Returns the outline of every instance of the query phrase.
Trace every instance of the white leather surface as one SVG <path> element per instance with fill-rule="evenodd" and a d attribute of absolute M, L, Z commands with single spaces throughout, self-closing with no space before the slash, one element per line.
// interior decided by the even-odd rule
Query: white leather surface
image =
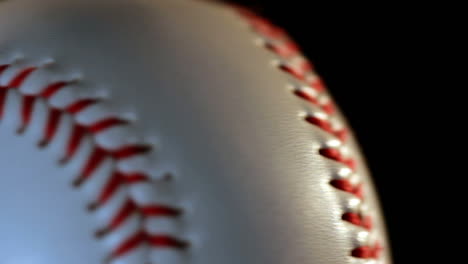
<path fill-rule="evenodd" d="M 157 149 L 150 167 L 156 174 L 170 171 L 175 175 L 168 200 L 186 209 L 176 232 L 193 243 L 183 257 L 177 258 L 166 252 L 152 254 L 152 258 L 161 259 L 160 264 L 186 263 L 207 264 L 366 263 L 348 256 L 355 246 L 356 228 L 341 220 L 343 194 L 327 184 L 340 165 L 319 155 L 317 150 L 330 136 L 302 120 L 301 115 L 309 106 L 293 95 L 287 86 L 291 79 L 272 64 L 274 56 L 254 43 L 255 36 L 232 10 L 201 2 L 184 0 L 132 1 L 95 1 L 11 0 L 0 3 L 0 65 L 18 54 L 24 58 L 24 64 L 40 64 L 52 57 L 58 64 L 47 74 L 67 78 L 78 75 L 84 80 L 81 89 L 86 92 L 107 94 L 106 108 L 137 118 L 131 132 L 137 139 L 154 143 Z M 99 217 L 83 210 L 90 195 L 84 190 L 74 190 L 70 187 L 73 171 L 55 166 L 58 155 L 51 150 L 37 150 L 34 141 L 14 135 L 14 121 L 0 123 L 0 165 L 3 180 L 0 186 L 0 205 L 2 209 L 0 221 L 0 263 L 16 264 L 101 263 L 108 253 L 104 242 L 93 240 L 92 233 L 99 225 Z M 379 213 L 370 190 L 371 207 Z M 367 172 L 362 168 L 360 173 L 366 176 Z M 121 260 L 123 264 L 136 262 Z M 383 225 L 378 217 L 377 226 Z"/>

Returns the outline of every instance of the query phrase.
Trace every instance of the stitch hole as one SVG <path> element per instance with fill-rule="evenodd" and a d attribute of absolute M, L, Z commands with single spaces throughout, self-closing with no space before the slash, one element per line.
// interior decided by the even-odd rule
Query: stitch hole
<path fill-rule="evenodd" d="M 174 174 L 170 172 L 167 172 L 163 174 L 161 178 L 161 181 L 168 182 L 173 181 L 175 176 L 174 175 Z"/>

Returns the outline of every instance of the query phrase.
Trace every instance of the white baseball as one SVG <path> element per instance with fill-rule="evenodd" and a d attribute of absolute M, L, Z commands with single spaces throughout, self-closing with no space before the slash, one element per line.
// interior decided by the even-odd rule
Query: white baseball
<path fill-rule="evenodd" d="M 0 2 L 0 162 L 2 181 L 0 185 L 0 264 L 268 264 L 312 263 L 317 264 L 372 264 L 390 263 L 390 255 L 377 199 L 365 165 L 350 131 L 311 65 L 284 31 L 248 10 L 223 4 L 191 0 L 6 0 Z"/>

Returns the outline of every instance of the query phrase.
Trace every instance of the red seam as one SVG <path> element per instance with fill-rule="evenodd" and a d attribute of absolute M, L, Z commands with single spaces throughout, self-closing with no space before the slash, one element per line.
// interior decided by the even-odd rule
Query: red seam
<path fill-rule="evenodd" d="M 308 61 L 304 60 L 298 63 L 298 65 L 293 65 L 286 63 L 281 64 L 279 68 L 287 73 L 288 73 L 297 79 L 304 81 L 305 81 L 307 76 L 311 71 L 313 68 L 311 64 Z"/>
<path fill-rule="evenodd" d="M 353 225 L 360 226 L 368 230 L 371 230 L 373 226 L 372 219 L 370 216 L 366 216 L 358 213 L 348 212 L 344 214 L 343 213 L 342 218 L 343 220 L 352 223 Z"/>
<path fill-rule="evenodd" d="M 27 95 L 23 97 L 21 117 L 21 124 L 19 129 L 18 132 L 20 132 L 24 131 L 31 120 L 32 115 L 33 111 L 33 107 L 37 97 L 29 95 Z"/>
<path fill-rule="evenodd" d="M 120 226 L 132 215 L 138 215 L 141 219 L 141 229 L 137 235 L 130 237 L 121 244 L 109 257 L 113 259 L 127 254 L 141 244 L 146 244 L 154 248 L 165 247 L 177 249 L 183 249 L 187 247 L 188 243 L 174 236 L 162 234 L 156 235 L 148 235 L 143 227 L 143 219 L 151 217 L 166 217 L 173 218 L 178 217 L 182 214 L 181 210 L 173 206 L 161 204 L 138 205 L 129 198 L 128 202 L 124 204 L 106 227 L 95 232 L 98 237 L 102 237 L 115 230 Z M 105 149 L 96 145 L 87 160 L 74 184 L 78 186 L 90 179 L 95 171 L 107 159 L 117 161 L 140 155 L 145 155 L 153 149 L 149 145 L 131 144 L 122 146 L 116 149 Z M 108 117 L 97 121 L 90 125 L 83 125 L 75 123 L 70 137 L 65 147 L 65 155 L 60 162 L 64 163 L 72 159 L 85 137 L 92 138 L 97 134 L 118 126 L 129 125 L 129 121 L 116 117 Z M 39 142 L 39 146 L 45 146 L 54 140 L 61 119 L 64 114 L 75 115 L 100 102 L 96 98 L 81 98 L 63 109 L 55 108 L 48 104 L 48 114 L 43 128 L 44 136 Z M 105 204 L 114 196 L 118 189 L 139 183 L 147 184 L 151 183 L 150 177 L 143 172 L 122 172 L 115 168 L 113 174 L 100 192 L 97 201 L 89 205 L 89 209 L 93 210 Z M 60 81 L 46 85 L 38 95 L 25 95 L 20 92 L 21 97 L 20 127 L 19 132 L 26 130 L 33 117 L 33 110 L 37 99 L 42 98 L 46 101 L 71 82 Z M 5 86 L 0 86 L 0 121 L 3 117 L 7 98 L 7 89 L 17 89 L 36 71 L 38 67 L 25 67 Z M 11 65 L 5 64 L 0 66 L 0 77 Z"/>
<path fill-rule="evenodd" d="M 7 86 L 8 88 L 12 88 L 15 89 L 20 87 L 21 85 L 29 75 L 33 73 L 37 68 L 38 67 L 28 67 L 30 68 L 25 68 L 19 72 L 20 73 L 16 75 Z"/>
<path fill-rule="evenodd" d="M 357 258 L 368 259 L 376 259 L 380 258 L 383 249 L 378 242 L 374 244 L 376 245 L 370 246 L 364 246 L 353 249 L 351 255 Z"/>
<path fill-rule="evenodd" d="M 69 84 L 68 82 L 58 81 L 60 82 L 53 83 L 48 85 L 40 94 L 40 96 L 46 99 L 48 99 L 58 92 L 60 90 L 65 87 Z"/>
<path fill-rule="evenodd" d="M 126 185 L 130 185 L 140 183 L 145 183 L 151 181 L 146 174 L 140 173 L 126 173 L 115 171 L 103 188 L 100 193 L 97 200 L 89 206 L 93 209 L 106 203 L 115 193 L 119 188 Z"/>
<path fill-rule="evenodd" d="M 88 126 L 88 129 L 91 133 L 96 134 L 109 129 L 116 126 L 125 125 L 129 124 L 130 123 L 126 120 L 115 117 L 111 117 L 111 118 L 104 119 L 97 122 L 93 124 Z"/>
<path fill-rule="evenodd" d="M 3 117 L 5 102 L 7 94 L 7 90 L 0 87 L 0 119 L 4 118 Z M 1 71 L 0 73 L 1 75 Z"/>
<path fill-rule="evenodd" d="M 291 41 L 289 37 L 285 31 L 248 9 L 234 5 L 233 7 L 248 21 L 254 32 L 269 40 L 265 45 L 266 48 L 285 60 L 289 59 L 293 56 L 301 56 L 299 46 Z M 288 63 L 284 63 L 279 66 L 280 69 L 300 81 L 304 82 L 317 92 L 317 97 L 300 89 L 293 91 L 296 96 L 318 107 L 330 116 L 336 113 L 336 108 L 332 101 L 328 101 L 323 103 L 317 98 L 327 90 L 322 79 L 315 77 L 312 64 L 305 59 L 294 65 Z M 332 125 L 329 120 L 323 119 L 310 115 L 306 116 L 305 121 L 338 138 L 341 142 L 345 143 L 348 138 L 348 129 L 335 129 Z M 357 161 L 352 157 L 345 157 L 340 149 L 325 147 L 319 150 L 319 154 L 324 157 L 333 160 L 342 164 L 354 171 L 357 169 Z M 339 190 L 350 193 L 363 200 L 364 199 L 363 184 L 354 185 L 349 179 L 331 180 L 330 185 Z M 357 258 L 370 259 L 376 259 L 380 257 L 380 253 L 382 250 L 378 242 L 373 246 L 364 246 L 355 248 L 351 251 L 350 255 Z M 342 215 L 342 220 L 369 230 L 372 230 L 372 217 L 352 212 L 347 212 Z M 312 80 L 307 77 L 314 76 Z"/>
<path fill-rule="evenodd" d="M 330 185 L 331 185 L 337 189 L 350 193 L 361 199 L 363 199 L 363 188 L 362 184 L 355 185 L 350 182 L 350 181 L 345 179 L 341 179 L 339 180 L 335 179 L 335 180 L 330 181 Z"/>
<path fill-rule="evenodd" d="M 266 46 L 269 49 L 285 58 L 287 58 L 295 56 L 301 53 L 298 45 L 294 42 L 290 40 L 278 43 L 267 43 Z"/>
<path fill-rule="evenodd" d="M 346 141 L 348 134 L 348 132 L 346 128 L 339 129 L 335 129 L 329 121 L 324 119 L 321 119 L 315 116 L 309 115 L 304 119 L 309 123 L 312 124 L 333 135 L 340 139 L 342 142 Z"/>
<path fill-rule="evenodd" d="M 318 78 L 308 82 L 309 85 L 319 92 L 324 92 L 326 91 L 326 87 L 325 84 L 322 79 Z"/>
<path fill-rule="evenodd" d="M 78 113 L 84 110 L 88 107 L 99 102 L 99 100 L 94 98 L 85 98 L 87 99 L 82 99 L 78 101 L 73 103 L 67 107 L 66 107 L 65 111 L 73 115 Z"/>
<path fill-rule="evenodd" d="M 143 231 L 139 231 L 141 232 L 136 233 L 121 244 L 111 255 L 108 261 L 111 261 L 122 256 L 135 249 L 139 246 L 143 244 L 147 244 L 154 247 L 159 248 L 174 248 L 183 249 L 187 248 L 188 244 L 186 242 L 178 240 L 171 236 L 162 234 L 152 235 L 154 234 L 149 234 Z"/>
<path fill-rule="evenodd" d="M 348 167 L 352 170 L 355 171 L 357 166 L 357 161 L 354 159 L 345 157 L 341 151 L 341 150 L 335 148 L 331 148 L 325 147 L 327 148 L 322 148 L 319 150 L 319 154 L 326 158 L 331 159 L 344 165 Z"/>

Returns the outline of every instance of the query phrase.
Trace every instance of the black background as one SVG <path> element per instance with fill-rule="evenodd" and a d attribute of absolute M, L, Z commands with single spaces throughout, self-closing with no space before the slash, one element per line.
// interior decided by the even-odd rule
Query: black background
<path fill-rule="evenodd" d="M 320 2 L 283 1 L 279 2 L 259 1 L 233 1 L 248 6 L 287 30 L 298 43 L 324 80 L 333 96 L 347 117 L 362 146 L 375 180 L 385 213 L 393 251 L 394 263 L 423 263 L 428 260 L 435 261 L 434 257 L 442 252 L 441 242 L 434 241 L 432 229 L 440 229 L 440 218 L 430 203 L 437 204 L 437 199 L 427 198 L 440 194 L 440 190 L 431 192 L 428 184 L 432 179 L 428 170 L 421 169 L 434 161 L 424 158 L 434 151 L 427 147 L 430 132 L 442 120 L 437 117 L 437 107 L 427 107 L 426 99 L 433 98 L 432 91 L 426 84 L 425 80 L 432 78 L 432 71 L 422 72 L 421 64 L 432 63 L 425 58 L 435 56 L 436 50 L 420 51 L 427 47 L 417 40 L 432 26 L 415 17 L 415 11 L 402 6 L 375 6 L 357 3 L 324 5 Z"/>

